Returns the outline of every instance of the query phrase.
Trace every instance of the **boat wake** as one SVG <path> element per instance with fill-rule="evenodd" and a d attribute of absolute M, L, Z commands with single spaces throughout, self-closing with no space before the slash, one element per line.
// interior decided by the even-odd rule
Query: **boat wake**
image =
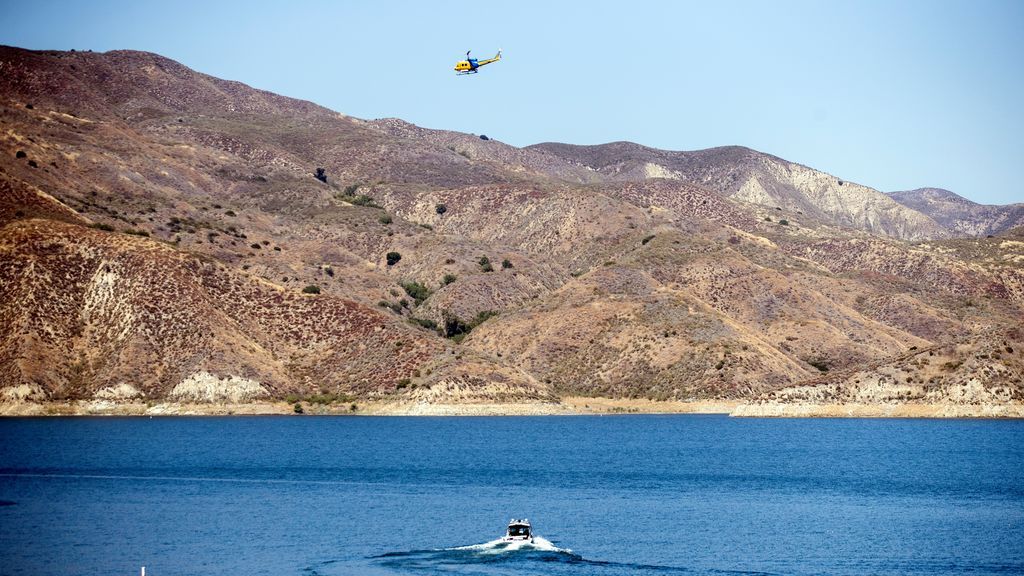
<path fill-rule="evenodd" d="M 478 551 L 482 553 L 492 553 L 515 552 L 521 550 L 534 550 L 548 552 L 553 552 L 574 555 L 571 549 L 557 547 L 547 539 L 539 536 L 534 536 L 532 541 L 520 540 L 508 541 L 499 538 L 486 543 L 450 548 L 443 550 L 458 551 L 465 550 Z"/>
<path fill-rule="evenodd" d="M 536 536 L 531 541 L 506 541 L 498 539 L 478 544 L 439 549 L 390 552 L 364 559 L 368 563 L 358 566 L 342 561 L 328 561 L 304 571 L 311 576 L 325 576 L 337 574 L 361 574 L 369 576 L 381 576 L 397 574 L 447 574 L 520 576 L 524 574 L 624 576 L 653 574 L 723 575 L 728 574 L 760 575 L 766 573 L 708 569 L 698 570 L 686 567 L 595 560 L 587 559 L 567 548 L 560 548 L 545 538 Z"/>

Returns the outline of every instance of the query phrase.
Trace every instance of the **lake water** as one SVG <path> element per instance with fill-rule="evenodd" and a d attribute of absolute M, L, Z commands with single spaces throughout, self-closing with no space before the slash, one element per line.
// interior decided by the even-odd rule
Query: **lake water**
<path fill-rule="evenodd" d="M 135 575 L 144 564 L 150 576 L 197 574 L 335 575 L 434 574 L 512 575 L 743 574 L 1024 574 L 1024 422 L 985 420 L 732 419 L 718 416 L 629 416 L 444 418 L 300 417 L 0 419 L 0 574 Z M 500 537 L 510 517 L 528 517 L 548 545 L 513 550 L 483 544 Z"/>

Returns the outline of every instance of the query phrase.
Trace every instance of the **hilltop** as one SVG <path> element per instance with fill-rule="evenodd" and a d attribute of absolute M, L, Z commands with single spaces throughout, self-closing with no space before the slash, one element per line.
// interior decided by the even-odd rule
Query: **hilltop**
<path fill-rule="evenodd" d="M 972 228 L 912 202 L 741 146 L 676 153 L 626 143 L 586 146 L 543 144 L 522 148 L 468 134 L 421 128 L 397 119 L 364 120 L 197 72 L 161 56 L 140 52 L 39 52 L 0 47 L 0 303 L 6 322 L 0 334 L 0 405 L 5 412 L 115 410 L 125 404 L 151 411 L 186 402 L 216 408 L 263 401 L 338 412 L 375 405 L 399 411 L 475 410 L 559 411 L 566 396 L 774 405 L 860 400 L 875 405 L 959 406 L 962 413 L 1018 409 L 1024 399 L 1020 321 L 1024 308 L 1024 242 L 1009 215 Z M 956 368 L 918 376 L 906 370 L 927 349 Z M 873 382 L 872 394 L 854 393 L 855 380 Z"/>

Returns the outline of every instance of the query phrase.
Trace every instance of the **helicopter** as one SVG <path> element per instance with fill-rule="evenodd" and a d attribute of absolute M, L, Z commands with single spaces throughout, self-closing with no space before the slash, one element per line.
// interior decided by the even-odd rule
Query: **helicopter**
<path fill-rule="evenodd" d="M 475 74 L 481 66 L 501 60 L 501 49 L 499 49 L 495 57 L 480 61 L 475 58 L 470 58 L 470 51 L 466 51 L 466 59 L 456 63 L 454 70 L 460 75 Z"/>

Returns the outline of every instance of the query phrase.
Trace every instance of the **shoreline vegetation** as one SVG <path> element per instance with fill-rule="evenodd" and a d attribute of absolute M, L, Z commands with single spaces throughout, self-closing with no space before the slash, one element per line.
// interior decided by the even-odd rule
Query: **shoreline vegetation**
<path fill-rule="evenodd" d="M 172 402 L 148 403 L 101 400 L 39 403 L 35 402 L 0 403 L 0 416 L 215 416 L 238 415 L 297 415 L 408 416 L 523 416 L 548 415 L 692 414 L 717 414 L 739 417 L 818 418 L 1024 418 L 1024 404 L 823 404 L 801 403 L 753 403 L 734 400 L 666 401 L 569 396 L 561 398 L 560 402 L 532 403 L 484 403 L 442 404 L 378 401 L 331 404 L 277 402 L 217 403 L 188 403 Z"/>

